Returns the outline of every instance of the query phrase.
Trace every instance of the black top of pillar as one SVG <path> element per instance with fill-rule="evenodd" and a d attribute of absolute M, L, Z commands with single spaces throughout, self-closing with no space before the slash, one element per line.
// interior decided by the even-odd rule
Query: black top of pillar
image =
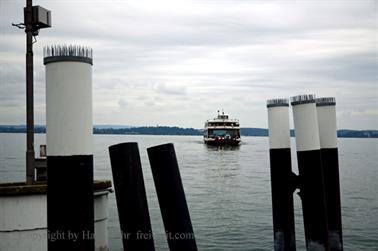
<path fill-rule="evenodd" d="M 316 106 L 332 106 L 336 105 L 336 101 L 335 97 L 324 97 L 320 98 L 317 98 L 316 101 Z"/>
<path fill-rule="evenodd" d="M 93 53 L 92 49 L 87 47 L 75 45 L 68 45 L 70 46 L 62 45 L 54 45 L 50 46 L 46 46 L 43 51 L 44 55 L 44 63 L 45 65 L 49 63 L 56 62 L 68 61 L 73 62 L 80 62 L 87 63 L 93 65 Z"/>
<path fill-rule="evenodd" d="M 293 106 L 302 104 L 315 103 L 315 96 L 314 94 L 311 94 L 307 95 L 300 95 L 292 97 L 291 98 L 291 105 Z"/>
<path fill-rule="evenodd" d="M 289 100 L 284 98 L 281 98 L 277 99 L 273 99 L 267 100 L 267 108 L 285 106 L 289 106 Z"/>

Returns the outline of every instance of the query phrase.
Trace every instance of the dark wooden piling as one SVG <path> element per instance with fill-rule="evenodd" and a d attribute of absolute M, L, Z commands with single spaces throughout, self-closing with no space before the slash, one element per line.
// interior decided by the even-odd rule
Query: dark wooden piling
<path fill-rule="evenodd" d="M 94 250 L 94 213 L 93 180 L 93 155 L 75 155 L 73 156 L 47 156 L 47 163 L 48 167 L 47 172 L 47 217 L 48 239 L 48 250 L 51 251 L 65 250 L 88 251 Z"/>
<path fill-rule="evenodd" d="M 147 149 L 157 194 L 166 233 L 168 244 L 171 251 L 197 251 L 197 247 L 188 208 L 183 187 L 176 156 L 173 144 L 165 144 L 153 147 Z"/>
<path fill-rule="evenodd" d="M 123 244 L 124 250 L 137 251 L 153 251 L 155 250 L 146 195 L 139 152 L 137 143 L 131 142 L 133 143 L 126 143 L 110 146 L 109 150 L 114 184 L 117 204 Z"/>
<path fill-rule="evenodd" d="M 293 191 L 295 190 L 294 175 L 291 170 L 291 157 L 290 148 L 288 149 L 270 149 L 270 162 L 271 178 L 272 200 L 273 221 L 274 235 L 274 246 L 276 251 L 296 251 L 295 234 L 294 207 L 293 204 Z"/>
<path fill-rule="evenodd" d="M 324 184 L 323 175 L 321 167 L 321 159 L 320 150 L 309 151 L 297 152 L 299 175 L 300 173 L 300 195 L 302 202 L 303 213 L 307 251 L 322 251 L 329 250 L 328 231 L 326 208 L 324 190 Z"/>
<path fill-rule="evenodd" d="M 342 228 L 341 206 L 340 191 L 339 173 L 338 156 L 338 148 L 333 149 L 321 149 L 322 166 L 324 175 L 325 197 L 327 209 L 328 222 L 330 250 L 333 251 L 343 251 Z"/>

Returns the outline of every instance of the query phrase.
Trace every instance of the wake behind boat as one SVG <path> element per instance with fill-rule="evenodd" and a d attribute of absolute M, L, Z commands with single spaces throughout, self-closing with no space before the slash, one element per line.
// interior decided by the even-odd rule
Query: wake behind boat
<path fill-rule="evenodd" d="M 241 141 L 240 134 L 240 125 L 238 119 L 229 119 L 229 116 L 222 111 L 222 114 L 219 114 L 219 110 L 216 118 L 207 120 L 205 123 L 204 134 L 204 142 L 209 145 L 230 145 L 234 146 L 239 145 Z"/>

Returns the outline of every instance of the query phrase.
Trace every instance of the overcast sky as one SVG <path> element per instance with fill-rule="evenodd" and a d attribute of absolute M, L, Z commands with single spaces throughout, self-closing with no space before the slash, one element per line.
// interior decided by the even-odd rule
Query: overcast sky
<path fill-rule="evenodd" d="M 240 119 L 242 127 L 267 127 L 266 99 L 312 93 L 318 96 L 336 96 L 338 128 L 363 129 L 378 129 L 377 39 L 378 21 L 378 0 L 312 1 L 215 1 L 159 1 L 92 1 L 34 0 L 33 4 L 42 6 L 52 11 L 52 28 L 41 30 L 34 47 L 35 81 L 35 123 L 45 124 L 45 70 L 42 60 L 42 48 L 51 44 L 76 44 L 91 46 L 94 52 L 93 79 L 94 124 L 152 125 L 177 125 L 183 127 L 202 128 L 204 120 L 214 117 L 221 108 L 232 117 Z M 10 24 L 23 21 L 22 10 L 25 0 L 0 0 L 0 124 L 25 124 L 25 33 Z"/>

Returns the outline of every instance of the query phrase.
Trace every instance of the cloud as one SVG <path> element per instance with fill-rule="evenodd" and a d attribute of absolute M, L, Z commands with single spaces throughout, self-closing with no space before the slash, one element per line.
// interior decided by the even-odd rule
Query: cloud
<path fill-rule="evenodd" d="M 186 88 L 185 86 L 173 85 L 162 83 L 156 83 L 153 87 L 154 90 L 159 93 L 171 95 L 185 95 L 186 93 Z"/>
<path fill-rule="evenodd" d="M 377 127 L 374 112 L 377 108 L 377 25 L 377 1 L 192 1 L 188 0 L 158 1 L 67 1 L 39 0 L 38 4 L 52 11 L 53 28 L 41 30 L 34 47 L 36 123 L 44 123 L 44 67 L 42 63 L 42 47 L 49 44 L 71 43 L 91 46 L 94 50 L 93 89 L 94 123 L 100 124 L 155 125 L 177 125 L 187 127 L 202 127 L 204 120 L 214 116 L 217 110 L 222 108 L 233 117 L 240 118 L 242 126 L 267 127 L 265 99 L 280 97 L 287 97 L 303 93 L 315 93 L 319 96 L 336 96 L 338 104 L 339 127 L 360 129 Z M 18 123 L 24 122 L 25 88 L 24 79 L 25 33 L 10 26 L 12 22 L 22 21 L 23 1 L 1 0 L 0 10 L 0 123 Z M 372 111 L 362 113 L 355 111 Z"/>
<path fill-rule="evenodd" d="M 122 99 L 121 98 L 118 102 L 120 108 L 122 109 L 127 108 L 128 104 L 128 102 Z"/>

